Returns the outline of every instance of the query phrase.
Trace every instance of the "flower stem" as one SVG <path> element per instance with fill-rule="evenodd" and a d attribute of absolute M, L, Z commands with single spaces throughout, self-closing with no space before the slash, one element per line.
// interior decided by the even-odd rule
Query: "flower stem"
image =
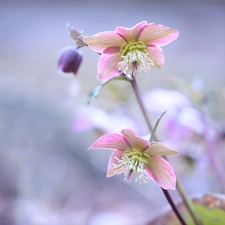
<path fill-rule="evenodd" d="M 138 103 L 140 107 L 146 123 L 150 132 L 151 134 L 153 129 L 153 128 L 151 124 L 146 111 L 144 105 L 142 101 L 140 90 L 138 86 L 134 75 L 133 78 L 131 82 L 132 87 L 136 96 Z M 154 139 L 156 139 L 155 137 Z"/>
<path fill-rule="evenodd" d="M 177 188 L 182 199 L 188 211 L 196 225 L 201 225 L 201 224 L 197 218 L 197 216 L 194 209 L 194 205 L 193 203 L 188 197 L 184 190 L 184 189 L 178 179 L 177 180 Z M 131 84 L 137 99 L 138 103 L 140 107 L 145 120 L 147 125 L 150 132 L 151 134 L 153 129 L 153 128 L 151 124 L 146 111 L 144 105 L 142 101 L 141 94 L 135 78 L 134 76 L 131 82 L 131 83 Z M 163 191 L 166 197 L 167 197 L 169 196 L 169 200 L 168 197 L 167 199 L 178 218 L 182 224 L 183 219 L 180 214 L 173 202 L 170 196 L 168 192 L 163 189 L 165 191 Z M 155 141 L 159 141 L 158 140 L 155 134 L 154 137 Z M 167 158 L 165 157 L 163 158 L 167 160 Z M 182 221 L 179 219 L 182 218 Z"/>
<path fill-rule="evenodd" d="M 166 190 L 162 188 L 161 188 L 167 200 L 171 206 L 174 212 L 182 225 L 187 225 L 183 218 L 179 212 L 170 195 L 168 191 L 169 190 Z"/>

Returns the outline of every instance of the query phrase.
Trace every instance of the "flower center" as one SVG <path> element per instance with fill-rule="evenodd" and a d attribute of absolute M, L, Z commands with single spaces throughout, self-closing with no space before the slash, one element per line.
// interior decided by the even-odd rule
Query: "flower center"
<path fill-rule="evenodd" d="M 133 76 L 138 75 L 141 73 L 145 73 L 149 69 L 151 69 L 154 65 L 153 61 L 149 58 L 146 45 L 142 42 L 134 42 L 122 46 L 120 50 L 120 54 L 123 59 L 123 61 L 118 63 L 119 68 L 118 69 L 122 72 L 128 76 L 132 77 Z"/>
<path fill-rule="evenodd" d="M 119 174 L 124 173 L 125 175 L 125 181 L 129 182 L 131 179 L 132 174 L 134 174 L 136 177 L 135 182 L 139 181 L 140 184 L 145 183 L 146 183 L 149 178 L 146 171 L 145 170 L 146 166 L 148 165 L 150 156 L 145 153 L 134 151 L 126 150 L 121 159 L 115 158 L 119 161 L 117 163 L 113 165 L 116 170 L 115 171 L 116 174 Z"/>
<path fill-rule="evenodd" d="M 134 43 L 130 43 L 122 46 L 120 50 L 121 57 L 122 56 L 126 56 L 128 52 L 137 50 L 141 51 L 146 54 L 147 52 L 147 50 L 145 44 L 142 42 L 132 42 Z"/>

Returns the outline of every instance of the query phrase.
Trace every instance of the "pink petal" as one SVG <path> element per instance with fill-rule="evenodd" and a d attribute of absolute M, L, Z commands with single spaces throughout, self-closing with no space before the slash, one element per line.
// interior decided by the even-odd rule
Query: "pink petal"
<path fill-rule="evenodd" d="M 123 129 L 121 132 L 123 135 L 127 140 L 130 144 L 133 150 L 141 151 L 147 149 L 149 146 L 149 142 L 144 139 L 137 136 L 135 134 L 132 130 L 128 129 Z"/>
<path fill-rule="evenodd" d="M 88 148 L 88 150 L 95 149 L 112 149 L 127 150 L 131 150 L 131 147 L 127 141 L 121 134 L 114 133 L 110 133 L 102 136 L 92 145 Z"/>
<path fill-rule="evenodd" d="M 121 56 L 120 56 L 119 52 L 112 54 L 108 54 L 106 49 L 100 57 L 98 64 L 98 79 L 101 80 L 106 80 L 114 77 L 119 75 L 120 73 L 120 71 L 118 69 L 118 64 L 121 60 Z M 106 55 L 105 53 L 106 51 Z M 111 47 L 110 48 L 111 50 Z"/>
<path fill-rule="evenodd" d="M 115 171 L 119 169 L 117 168 L 115 169 L 113 165 L 116 164 L 117 164 L 118 160 L 115 158 L 121 159 L 124 153 L 124 151 L 119 150 L 115 150 L 117 151 L 114 151 L 111 155 L 109 160 L 107 173 L 107 177 L 110 177 L 116 175 Z"/>
<path fill-rule="evenodd" d="M 162 49 L 158 47 L 152 46 L 147 46 L 147 50 L 149 54 L 150 55 L 148 55 L 150 59 L 152 59 L 156 67 L 160 68 L 163 65 L 164 61 L 164 55 Z"/>
<path fill-rule="evenodd" d="M 116 27 L 116 28 L 115 32 L 119 34 L 124 37 L 124 38 L 128 43 L 130 42 L 137 41 L 142 30 L 147 24 L 147 22 L 145 21 L 143 21 L 139 23 L 138 24 L 131 28 L 120 27 Z"/>
<path fill-rule="evenodd" d="M 98 33 L 93 36 L 85 36 L 83 39 L 86 44 L 92 49 L 97 52 L 102 53 L 107 47 L 114 46 L 121 46 L 127 43 L 116 33 L 112 31 L 107 31 L 109 32 L 102 32 Z"/>
<path fill-rule="evenodd" d="M 179 33 L 178 31 L 167 27 L 160 24 L 156 24 L 152 23 L 150 25 L 149 23 L 140 35 L 138 41 L 142 41 L 143 42 L 147 45 L 150 45 L 163 46 L 169 43 L 174 40 L 178 37 Z"/>
<path fill-rule="evenodd" d="M 168 189 L 175 190 L 176 184 L 176 176 L 173 167 L 165 160 L 164 159 L 157 156 L 152 156 L 150 159 L 148 166 L 145 168 L 148 175 L 151 179 L 157 183 L 164 189 Z"/>
<path fill-rule="evenodd" d="M 173 155 L 178 153 L 179 152 L 170 148 L 166 145 L 159 142 L 151 142 L 149 148 L 144 152 L 146 153 L 150 155 L 150 156 L 155 155 Z"/>

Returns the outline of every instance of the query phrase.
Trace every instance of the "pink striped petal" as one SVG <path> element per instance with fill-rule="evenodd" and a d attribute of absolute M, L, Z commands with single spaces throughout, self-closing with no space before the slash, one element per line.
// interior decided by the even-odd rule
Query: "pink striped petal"
<path fill-rule="evenodd" d="M 162 66 L 164 62 L 164 55 L 162 49 L 158 47 L 152 46 L 147 46 L 147 50 L 149 54 L 149 56 L 148 54 L 149 58 L 153 60 L 155 66 L 159 68 L 162 67 Z"/>
<path fill-rule="evenodd" d="M 85 36 L 83 39 L 86 44 L 92 49 L 97 52 L 102 53 L 107 47 L 114 46 L 119 46 L 119 47 L 126 44 L 125 40 L 116 33 L 112 31 L 107 31 L 109 32 L 102 32 L 98 33 L 93 36 Z"/>
<path fill-rule="evenodd" d="M 124 37 L 125 40 L 129 43 L 135 41 L 137 41 L 141 32 L 145 27 L 147 24 L 147 22 L 145 21 L 143 21 L 139 23 L 138 24 L 131 28 L 120 27 L 116 27 L 116 28 L 115 32 L 119 34 Z"/>
<path fill-rule="evenodd" d="M 122 60 L 120 55 L 119 52 L 117 52 L 113 54 L 108 54 L 106 49 L 100 57 L 98 64 L 98 79 L 101 80 L 106 80 L 114 77 L 119 75 L 120 73 L 120 71 L 118 69 L 118 63 Z M 106 51 L 106 55 L 105 53 Z"/>
<path fill-rule="evenodd" d="M 143 42 L 147 45 L 150 45 L 163 46 L 169 43 L 174 40 L 178 37 L 179 33 L 177 30 L 172 29 L 160 24 L 151 23 L 146 26 L 146 29 L 143 30 L 140 35 L 138 40 Z"/>
<path fill-rule="evenodd" d="M 121 132 L 123 135 L 127 140 L 130 144 L 133 150 L 140 151 L 147 149 L 149 146 L 149 142 L 142 138 L 135 135 L 135 134 L 132 130 L 128 129 L 123 129 Z"/>
<path fill-rule="evenodd" d="M 116 175 L 115 171 L 119 169 L 117 168 L 115 169 L 113 165 L 116 164 L 117 164 L 118 160 L 116 159 L 121 159 L 124 153 L 124 151 L 123 151 L 118 150 L 114 151 L 111 155 L 109 160 L 107 173 L 107 177 L 110 177 Z"/>
<path fill-rule="evenodd" d="M 144 152 L 151 156 L 154 155 L 173 155 L 178 153 L 179 152 L 170 148 L 166 145 L 159 142 L 151 142 L 149 148 Z"/>
<path fill-rule="evenodd" d="M 142 41 L 143 42 L 147 45 L 151 45 L 162 46 L 169 44 L 170 42 L 176 40 L 179 34 L 178 30 L 175 30 L 168 27 L 164 26 L 160 24 L 151 23 L 146 26 L 146 27 L 140 35 L 138 41 Z"/>
<path fill-rule="evenodd" d="M 176 176 L 173 167 L 165 160 L 164 159 L 157 156 L 152 156 L 150 159 L 148 166 L 145 168 L 148 175 L 151 179 L 157 183 L 164 189 L 168 189 L 175 190 L 176 184 Z"/>
<path fill-rule="evenodd" d="M 127 141 L 121 134 L 114 133 L 110 133 L 102 136 L 92 145 L 88 148 L 88 150 L 95 149 L 118 149 L 123 151 L 127 150 L 131 150 L 131 147 Z"/>

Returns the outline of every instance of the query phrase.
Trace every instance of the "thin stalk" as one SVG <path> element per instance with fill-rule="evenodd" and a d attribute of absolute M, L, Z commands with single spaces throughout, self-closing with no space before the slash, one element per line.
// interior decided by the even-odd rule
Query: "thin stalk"
<path fill-rule="evenodd" d="M 166 190 L 162 188 L 161 188 L 167 200 L 171 206 L 174 212 L 182 225 L 187 225 L 183 218 L 179 212 L 170 195 L 168 191 L 169 190 Z"/>
<path fill-rule="evenodd" d="M 133 75 L 133 78 L 131 82 L 132 87 L 136 96 L 138 103 L 140 107 L 146 123 L 150 132 L 151 134 L 153 129 L 153 128 L 151 124 L 146 111 L 144 105 L 142 101 L 140 90 L 137 84 L 135 77 Z M 157 137 L 154 138 L 157 142 L 156 138 Z"/>
<path fill-rule="evenodd" d="M 194 209 L 194 205 L 193 203 L 188 197 L 184 190 L 184 189 L 178 179 L 177 180 L 177 188 L 182 199 L 188 211 L 196 225 L 201 225 L 201 224 L 197 218 L 197 216 Z M 137 84 L 135 77 L 133 77 L 133 79 L 131 82 L 132 87 L 136 96 L 137 100 L 143 115 L 146 123 L 150 132 L 151 134 L 153 129 L 153 128 L 151 124 L 146 111 L 144 105 L 142 101 L 140 90 Z M 154 137 L 155 141 L 158 141 L 158 139 L 155 134 Z M 168 160 L 166 156 L 162 157 L 167 160 Z M 172 205 L 171 206 L 173 209 Z"/>
<path fill-rule="evenodd" d="M 195 207 L 193 202 L 188 196 L 183 187 L 179 181 L 178 178 L 176 184 L 176 185 L 179 193 L 183 201 L 183 202 L 187 209 L 193 220 L 196 225 L 202 225 L 202 224 L 199 220 L 196 213 Z"/>

